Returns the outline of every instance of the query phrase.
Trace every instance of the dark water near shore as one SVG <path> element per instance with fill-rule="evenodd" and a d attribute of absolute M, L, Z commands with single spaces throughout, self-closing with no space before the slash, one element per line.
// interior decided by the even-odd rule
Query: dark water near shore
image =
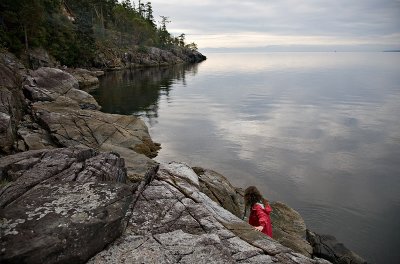
<path fill-rule="evenodd" d="M 400 263 L 400 147 L 400 53 L 266 53 L 262 54 L 207 54 L 209 60 L 197 65 L 109 73 L 102 79 L 100 87 L 93 94 L 105 112 L 140 115 L 148 124 L 154 141 L 162 143 L 162 149 L 157 159 L 163 161 L 183 161 L 193 166 L 202 166 L 213 169 L 227 176 L 235 186 L 258 185 L 268 199 L 284 201 L 301 213 L 309 228 L 317 232 L 335 235 L 345 245 L 373 263 Z"/>

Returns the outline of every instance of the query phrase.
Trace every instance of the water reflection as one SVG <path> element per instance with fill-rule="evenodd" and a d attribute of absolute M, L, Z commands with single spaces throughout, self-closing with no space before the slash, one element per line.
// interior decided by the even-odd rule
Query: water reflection
<path fill-rule="evenodd" d="M 168 101 L 170 92 L 173 85 L 179 85 L 186 86 L 186 75 L 192 76 L 197 74 L 198 68 L 198 64 L 181 64 L 176 66 L 156 68 L 143 68 L 112 72 L 108 72 L 101 78 L 99 87 L 91 92 L 91 93 L 102 107 L 102 111 L 110 113 L 144 115 L 150 123 L 154 122 L 158 115 L 160 96 L 165 96 Z"/>

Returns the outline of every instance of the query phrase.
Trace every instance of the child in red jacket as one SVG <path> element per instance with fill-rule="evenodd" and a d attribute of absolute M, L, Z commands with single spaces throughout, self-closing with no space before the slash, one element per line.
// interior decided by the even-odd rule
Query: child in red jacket
<path fill-rule="evenodd" d="M 272 209 L 267 200 L 263 198 L 258 190 L 255 186 L 249 186 L 245 191 L 244 197 L 246 208 L 249 207 L 250 209 L 249 224 L 255 227 L 256 230 L 260 231 L 265 234 L 272 238 L 272 225 L 271 221 L 270 216 Z"/>

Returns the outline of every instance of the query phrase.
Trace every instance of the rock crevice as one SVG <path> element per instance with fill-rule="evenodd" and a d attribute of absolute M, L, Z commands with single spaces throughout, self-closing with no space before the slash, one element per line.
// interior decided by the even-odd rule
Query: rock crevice
<path fill-rule="evenodd" d="M 162 164 L 156 175 L 147 180 L 147 184 L 138 197 L 126 230 L 123 235 L 101 252 L 92 258 L 88 263 L 117 263 L 123 260 L 127 263 L 328 263 L 321 260 L 308 258 L 296 253 L 259 233 L 246 223 L 221 207 L 199 190 L 198 179 L 195 179 L 193 170 L 185 164 L 179 163 Z"/>

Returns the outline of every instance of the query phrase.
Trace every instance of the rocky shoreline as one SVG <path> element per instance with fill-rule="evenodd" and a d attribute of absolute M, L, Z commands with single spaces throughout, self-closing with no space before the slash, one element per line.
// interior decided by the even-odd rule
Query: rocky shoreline
<path fill-rule="evenodd" d="M 232 186 L 226 178 L 216 172 L 201 168 L 192 168 L 182 163 L 160 164 L 151 159 L 157 155 L 160 144 L 153 142 L 143 121 L 135 117 L 102 113 L 99 106 L 92 96 L 82 90 L 86 83 L 94 83 L 101 72 L 81 69 L 76 70 L 41 67 L 35 70 L 28 70 L 10 53 L 0 55 L 0 217 L 1 221 L 0 256 L 1 263 L 223 263 L 330 263 L 315 256 L 317 242 L 326 241 L 315 235 L 313 247 L 305 240 L 306 226 L 300 214 L 280 202 L 272 203 L 275 241 L 257 232 L 241 219 L 243 210 L 242 190 Z M 346 262 L 346 258 L 337 255 L 334 263 L 365 263 L 353 261 L 358 255 Z M 132 60 L 123 65 L 132 66 Z M 324 251 L 321 255 L 328 258 Z"/>

